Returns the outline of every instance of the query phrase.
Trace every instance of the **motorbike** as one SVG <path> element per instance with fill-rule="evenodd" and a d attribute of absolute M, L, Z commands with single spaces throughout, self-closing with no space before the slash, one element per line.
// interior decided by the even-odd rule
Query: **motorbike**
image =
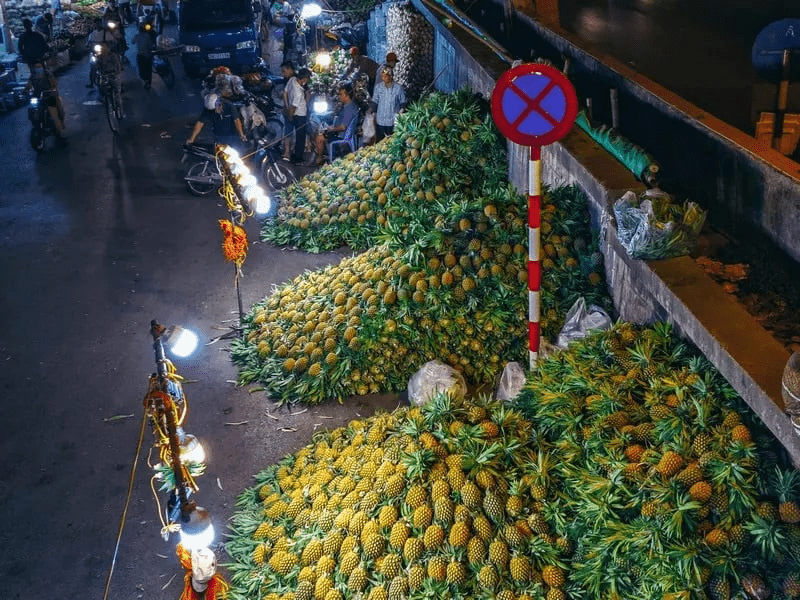
<path fill-rule="evenodd" d="M 47 137 L 57 135 L 56 127 L 49 110 L 48 103 L 49 97 L 47 92 L 42 93 L 32 95 L 29 101 L 28 110 L 28 117 L 31 122 L 32 126 L 29 138 L 31 146 L 37 153 L 44 151 Z"/>
<path fill-rule="evenodd" d="M 181 162 L 185 162 L 192 156 L 200 160 L 189 167 L 184 178 L 190 193 L 200 196 L 208 195 L 222 185 L 222 176 L 212 144 L 184 144 L 184 156 Z M 298 180 L 291 167 L 280 161 L 280 152 L 279 145 L 281 137 L 271 140 L 264 138 L 256 138 L 256 148 L 251 156 L 252 162 L 256 165 L 262 181 L 267 185 L 267 191 L 276 191 Z"/>
<path fill-rule="evenodd" d="M 168 89 L 173 89 L 176 81 L 174 72 L 169 57 L 180 54 L 182 48 L 178 47 L 161 50 L 157 50 L 153 51 L 153 72 L 159 75 Z"/>

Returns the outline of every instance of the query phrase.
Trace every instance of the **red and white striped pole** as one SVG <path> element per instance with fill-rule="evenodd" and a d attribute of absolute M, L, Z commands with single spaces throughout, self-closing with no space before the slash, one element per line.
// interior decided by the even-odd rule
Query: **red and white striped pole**
<path fill-rule="evenodd" d="M 529 365 L 532 370 L 535 366 L 538 358 L 540 340 L 540 300 L 541 278 L 540 243 L 541 193 L 541 177 L 542 173 L 541 158 L 541 146 L 530 146 L 529 170 L 528 231 L 528 276 L 529 298 Z"/>

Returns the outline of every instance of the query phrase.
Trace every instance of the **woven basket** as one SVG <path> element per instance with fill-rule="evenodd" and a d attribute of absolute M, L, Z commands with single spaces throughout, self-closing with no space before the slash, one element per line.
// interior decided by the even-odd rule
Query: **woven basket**
<path fill-rule="evenodd" d="M 782 395 L 786 410 L 790 415 L 800 416 L 800 352 L 794 352 L 785 366 L 782 378 Z"/>

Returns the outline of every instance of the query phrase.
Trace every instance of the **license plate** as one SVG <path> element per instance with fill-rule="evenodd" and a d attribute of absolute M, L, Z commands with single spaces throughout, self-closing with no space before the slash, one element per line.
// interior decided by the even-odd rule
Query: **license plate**
<path fill-rule="evenodd" d="M 230 58 L 230 53 L 226 52 L 222 53 L 210 53 L 208 54 L 208 58 L 213 60 L 224 59 Z"/>

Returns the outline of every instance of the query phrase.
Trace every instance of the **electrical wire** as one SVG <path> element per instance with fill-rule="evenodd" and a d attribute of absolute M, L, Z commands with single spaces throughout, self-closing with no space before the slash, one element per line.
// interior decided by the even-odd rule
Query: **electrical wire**
<path fill-rule="evenodd" d="M 111 581 L 117 557 L 122 534 L 131 498 L 135 475 L 138 462 L 143 442 L 145 428 L 147 421 L 147 410 L 145 409 L 143 413 L 138 440 L 129 478 L 128 488 L 125 502 L 118 529 L 112 561 L 107 578 L 103 598 L 103 600 L 107 600 L 110 589 Z"/>

